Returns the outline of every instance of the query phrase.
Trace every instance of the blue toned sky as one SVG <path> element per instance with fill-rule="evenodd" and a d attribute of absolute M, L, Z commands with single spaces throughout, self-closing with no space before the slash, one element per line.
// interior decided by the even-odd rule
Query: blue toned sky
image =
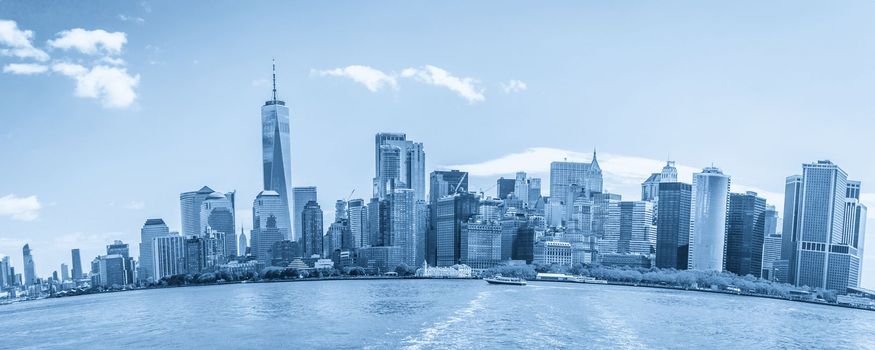
<path fill-rule="evenodd" d="M 781 209 L 784 177 L 801 172 L 801 163 L 830 158 L 863 184 L 864 201 L 875 206 L 875 166 L 869 154 L 875 143 L 868 133 L 875 129 L 875 3 L 868 1 L 825 2 L 775 1 L 702 2 L 698 1 L 570 2 L 463 1 L 419 2 L 87 2 L 1 1 L 0 6 L 0 238 L 0 253 L 9 254 L 20 272 L 22 244 L 32 245 L 39 275 L 46 276 L 69 259 L 70 248 L 81 248 L 85 265 L 115 238 L 130 243 L 135 256 L 139 230 L 146 218 L 163 217 L 175 231 L 179 229 L 178 193 L 208 185 L 219 191 L 238 190 L 238 224 L 251 227 L 251 201 L 261 188 L 260 107 L 270 95 L 270 61 L 277 58 L 278 94 L 292 109 L 293 185 L 318 187 L 320 203 L 331 221 L 333 202 L 356 190 L 355 197 L 369 197 L 373 170 L 373 134 L 379 131 L 402 131 L 425 144 L 428 170 L 456 167 L 472 171 L 472 186 L 490 192 L 496 178 L 521 170 L 546 178 L 548 162 L 564 158 L 588 160 L 597 147 L 609 190 L 637 200 L 640 182 L 670 157 L 681 165 L 681 179 L 712 162 L 733 177 L 732 191 L 756 190 Z M 874 247 L 864 265 L 864 286 L 875 287 Z"/>

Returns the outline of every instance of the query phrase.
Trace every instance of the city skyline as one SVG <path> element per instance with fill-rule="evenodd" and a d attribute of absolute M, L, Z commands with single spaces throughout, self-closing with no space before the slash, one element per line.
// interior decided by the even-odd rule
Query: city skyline
<path fill-rule="evenodd" d="M 369 175 L 375 172 L 365 164 L 373 157 L 369 154 L 370 147 L 358 147 L 369 142 L 375 131 L 407 132 L 409 138 L 423 143 L 427 154 L 426 173 L 439 169 L 458 169 L 471 173 L 471 190 L 488 189 L 499 176 L 512 177 L 518 171 L 526 171 L 530 176 L 544 179 L 545 183 L 541 185 L 544 189 L 549 188 L 549 177 L 544 167 L 555 161 L 561 161 L 566 158 L 570 161 L 588 162 L 590 157 L 588 150 L 595 146 L 601 149 L 609 150 L 616 149 L 617 153 L 599 151 L 599 162 L 605 173 L 605 188 L 612 192 L 622 194 L 625 199 L 634 199 L 639 190 L 640 183 L 644 181 L 650 173 L 658 171 L 664 162 L 647 147 L 640 147 L 641 153 L 634 153 L 635 146 L 614 146 L 611 141 L 594 137 L 591 142 L 550 140 L 534 144 L 529 141 L 515 143 L 499 150 L 487 148 L 481 153 L 478 148 L 470 149 L 462 146 L 464 142 L 457 142 L 456 147 L 452 147 L 452 143 L 440 142 L 440 138 L 456 138 L 460 141 L 472 136 L 464 127 L 448 128 L 442 132 L 435 132 L 421 126 L 411 125 L 403 123 L 394 124 L 389 120 L 379 120 L 370 112 L 364 112 L 363 119 L 374 118 L 374 123 L 367 129 L 357 130 L 353 127 L 345 133 L 345 138 L 324 143 L 314 143 L 304 134 L 298 139 L 292 138 L 293 158 L 296 152 L 318 153 L 332 146 L 345 149 L 342 157 L 333 158 L 343 166 L 318 166 L 326 161 L 317 155 L 314 159 L 292 160 L 295 181 L 292 186 L 316 186 L 321 194 L 320 206 L 332 209 L 334 200 L 343 198 L 353 188 L 362 193 L 362 198 L 367 196 L 370 180 Z M 69 250 L 73 248 L 81 248 L 86 261 L 100 251 L 104 245 L 116 239 L 121 239 L 132 245 L 137 242 L 140 227 L 146 218 L 159 217 L 167 221 L 171 231 L 181 231 L 178 203 L 175 198 L 179 193 L 206 185 L 225 191 L 240 190 L 238 215 L 236 221 L 250 227 L 251 217 L 247 217 L 251 200 L 259 192 L 257 176 L 253 180 L 250 172 L 228 177 L 202 176 L 199 181 L 197 171 L 210 163 L 193 162 L 180 172 L 181 178 L 170 183 L 159 181 L 150 185 L 150 173 L 144 170 L 143 173 L 135 176 L 126 175 L 127 187 L 148 186 L 146 191 L 157 192 L 151 196 L 140 193 L 132 193 L 130 198 L 118 198 L 110 196 L 103 196 L 110 201 L 99 208 L 103 211 L 130 211 L 134 213 L 125 213 L 122 220 L 110 220 L 112 229 L 97 234 L 94 226 L 107 227 L 86 214 L 81 214 L 86 218 L 72 223 L 73 227 L 66 227 L 62 230 L 54 225 L 65 214 L 60 210 L 76 205 L 74 201 L 64 201 L 78 192 L 63 190 L 67 197 L 59 197 L 46 189 L 41 189 L 19 176 L 11 176 L 13 181 L 0 187 L 0 196 L 17 195 L 6 199 L 31 198 L 38 203 L 37 209 L 30 205 L 31 210 L 21 213 L 15 212 L 0 219 L 0 240 L 0 252 L 10 255 L 17 272 L 21 269 L 22 263 L 16 252 L 21 250 L 21 242 L 30 243 L 33 250 L 39 276 L 47 276 L 63 262 L 69 262 Z M 737 158 L 727 157 L 725 162 L 721 161 L 719 155 L 723 152 L 711 147 L 706 149 L 713 151 L 713 155 L 704 155 L 702 150 L 688 150 L 683 147 L 663 145 L 665 153 L 671 152 L 674 156 L 668 158 L 678 161 L 678 181 L 691 183 L 692 173 L 699 171 L 712 161 L 733 177 L 731 191 L 741 193 L 747 190 L 754 190 L 767 199 L 770 204 L 782 207 L 783 203 L 782 182 L 785 177 L 795 174 L 802 174 L 798 164 L 812 162 L 818 159 L 832 159 L 857 179 L 863 182 L 861 200 L 871 207 L 872 192 L 866 193 L 867 182 L 872 180 L 870 165 L 862 164 L 864 158 L 858 153 L 855 158 L 843 153 L 842 147 L 832 146 L 816 150 L 808 149 L 809 154 L 800 156 L 801 152 L 788 157 L 780 156 L 788 149 L 778 148 L 771 152 L 762 152 L 769 155 L 764 157 L 750 156 L 751 162 L 746 165 Z M 306 121 L 319 117 L 319 113 L 306 114 L 323 107 L 331 109 L 328 103 L 308 104 L 306 94 L 300 94 L 307 86 L 329 84 L 335 87 L 355 84 L 342 84 L 339 79 L 327 84 L 320 73 L 313 74 L 310 70 L 331 67 L 315 67 L 303 68 L 289 56 L 289 68 L 285 68 L 290 76 L 280 80 L 279 92 L 289 103 L 292 109 L 292 133 L 305 131 L 295 131 L 296 127 L 307 130 L 315 126 Z M 226 117 L 246 120 L 247 125 L 245 130 L 253 129 L 248 126 L 253 120 L 252 95 L 264 101 L 269 86 L 259 83 L 254 85 L 244 98 L 227 101 L 235 109 L 242 108 L 246 113 Z M 472 94 L 463 90 L 463 98 L 457 101 L 445 96 L 439 97 L 443 103 L 452 103 L 455 109 L 478 109 L 492 101 L 492 96 L 488 92 L 495 88 L 485 88 L 489 97 L 478 98 L 478 93 Z M 237 168 L 236 163 L 247 164 L 246 168 L 251 168 L 253 154 L 248 151 L 239 156 L 232 152 L 229 158 L 221 157 L 214 161 L 231 161 L 231 165 L 218 168 L 228 172 Z M 31 126 L 14 122 L 12 137 L 7 135 L 3 145 L 23 147 L 19 141 L 21 136 L 34 136 L 26 131 L 31 130 Z M 102 113 L 101 105 L 83 101 L 63 98 L 74 105 L 80 113 Z M 124 117 L 126 113 L 145 113 L 149 108 L 145 96 L 138 112 L 136 107 L 123 112 L 111 111 L 105 113 L 115 115 L 106 118 Z M 353 90 L 343 91 L 355 101 L 362 104 L 362 98 L 380 98 L 381 96 L 362 95 L 372 87 L 368 85 L 364 91 Z M 866 275 L 872 276 L 871 269 L 874 262 L 871 258 L 864 260 L 863 279 L 863 286 L 871 286 L 873 282 L 871 277 L 867 279 Z M 240 138 L 246 141 L 246 150 L 251 150 L 252 132 L 229 134 L 226 139 Z M 189 122 L 182 121 L 177 129 L 170 123 L 163 131 L 173 134 L 178 129 L 198 130 Z M 13 166 L 26 167 L 31 163 L 9 153 L 1 153 L 10 157 Z M 522 85 L 530 87 L 518 92 L 519 96 L 536 92 L 536 85 L 529 80 L 527 85 L 514 84 L 519 90 Z M 750 172 L 756 172 L 771 158 L 781 164 L 755 175 Z M 25 84 L 30 84 L 31 77 L 8 74 L 3 76 Z M 46 39 L 53 33 L 61 29 L 36 30 L 38 40 Z M 137 152 L 130 152 L 131 157 L 145 157 L 149 159 L 150 149 L 142 148 Z M 86 172 L 84 163 L 82 167 L 73 170 L 109 180 L 94 172 Z M 349 73 L 344 69 L 335 74 L 330 69 L 325 79 Z M 326 226 L 333 221 L 332 210 L 325 210 L 326 216 L 325 220 Z M 430 69 L 421 69 L 417 71 L 408 71 L 414 79 Z M 28 21 L 22 20 L 18 24 L 19 28 L 26 29 L 37 27 L 37 25 L 26 25 Z M 110 128 L 115 122 L 96 122 L 92 118 L 91 123 L 99 123 L 101 128 Z M 281 78 L 284 71 L 282 55 L 277 55 Z M 422 93 L 437 99 L 438 91 L 427 91 L 423 89 Z M 52 249 L 67 252 L 63 255 L 55 254 L 40 254 L 44 251 L 52 253 Z M 333 180 L 331 173 L 342 172 L 342 180 Z M 322 125 L 321 130 L 334 130 L 335 125 Z M 163 142 L 171 141 L 175 148 L 185 144 L 175 143 L 170 139 L 166 140 L 162 137 Z M 260 57 L 262 67 L 268 61 L 269 57 Z M 266 73 L 252 74 L 260 79 L 265 79 Z M 252 70 L 260 73 L 267 70 L 260 66 Z M 54 93 L 65 98 L 65 93 L 55 89 Z M 109 164 L 104 164 L 97 169 L 107 171 Z M 459 116 L 456 123 L 464 123 L 465 117 Z M 358 62 L 338 63 L 350 67 Z M 351 181 L 355 184 L 344 188 L 345 181 Z M 143 170 L 139 167 L 122 168 L 129 170 Z M 820 152 L 831 153 L 832 156 L 820 156 Z M 205 99 L 205 94 L 202 90 L 197 96 Z M 304 78 L 302 72 L 311 72 L 309 77 Z M 402 110 L 395 110 L 396 116 L 403 114 Z M 357 169 L 354 173 L 347 172 L 350 167 Z M 565 119 L 566 123 L 576 123 L 571 119 Z M 785 163 L 796 164 L 788 169 Z M 96 137 L 101 135 L 85 133 L 91 137 Z M 393 80 L 381 80 L 391 85 Z M 629 154 L 644 154 L 644 156 L 629 156 Z M 195 173 L 191 175 L 184 175 L 185 171 Z M 493 134 L 481 130 L 477 133 Z M 500 103 L 513 104 L 512 100 Z M 72 232 L 59 235 L 55 232 Z M 135 68 L 135 63 L 131 62 L 131 69 Z M 95 165 L 94 159 L 87 164 Z M 116 184 L 111 184 L 107 187 L 114 188 Z M 500 92 L 496 98 L 501 101 Z M 426 96 L 418 96 L 423 99 L 430 98 Z M 133 45 L 133 35 L 129 45 Z M 517 130 L 509 126 L 507 130 Z M 333 156 L 330 152 L 326 151 L 329 157 Z M 377 84 L 375 90 L 381 90 Z M 4 122 L 8 115 L 4 113 Z M 81 183 L 81 179 L 72 183 Z M 54 248 L 55 244 L 63 247 Z M 402 70 L 401 77 L 406 74 Z M 512 75 L 506 71 L 504 75 Z M 489 194 L 495 195 L 491 189 Z M 396 95 L 396 99 L 403 98 Z M 697 165 L 693 169 L 690 165 Z M 50 259 L 57 259 L 56 263 Z M 714 157 L 719 159 L 707 159 Z"/>

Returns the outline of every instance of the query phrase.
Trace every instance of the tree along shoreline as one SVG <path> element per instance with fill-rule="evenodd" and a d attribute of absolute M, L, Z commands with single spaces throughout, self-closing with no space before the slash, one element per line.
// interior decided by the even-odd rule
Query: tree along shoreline
<path fill-rule="evenodd" d="M 836 293 L 830 290 L 814 289 L 773 282 L 750 276 L 740 276 L 727 272 L 682 270 L 667 269 L 589 266 L 578 264 L 571 267 L 555 265 L 535 265 L 500 266 L 482 271 L 476 278 L 488 277 L 498 275 L 523 278 L 529 280 L 537 280 L 537 273 L 563 273 L 595 278 L 606 281 L 608 285 L 667 289 L 716 293 L 758 297 L 780 300 L 798 301 L 821 305 L 835 306 L 872 311 L 873 309 L 836 303 Z M 416 277 L 412 268 L 402 264 L 395 269 L 396 276 L 366 274 L 362 267 L 348 267 L 341 270 L 333 269 L 316 270 L 275 267 L 268 267 L 259 274 L 248 272 L 241 274 L 233 274 L 225 272 L 210 272 L 199 274 L 182 274 L 164 277 L 156 283 L 138 287 L 118 286 L 111 288 L 96 287 L 77 289 L 56 293 L 48 297 L 61 297 L 140 290 L 250 283 L 262 283 L 326 281 L 374 280 L 455 279 L 446 278 Z M 811 293 L 813 301 L 792 297 L 791 291 Z M 555 282 L 539 280 L 539 282 Z"/>

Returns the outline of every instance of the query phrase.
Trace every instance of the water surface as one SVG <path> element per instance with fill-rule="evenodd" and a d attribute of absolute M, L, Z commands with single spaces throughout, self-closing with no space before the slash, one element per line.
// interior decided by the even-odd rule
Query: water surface
<path fill-rule="evenodd" d="M 165 349 L 240 348 L 407 348 L 411 349 L 510 348 L 603 348 L 634 349 L 717 348 L 757 349 L 764 348 L 820 348 L 875 349 L 875 312 L 769 299 L 709 293 L 602 285 L 587 285 L 534 282 L 524 287 L 488 285 L 478 280 L 365 280 L 243 284 L 148 290 L 43 300 L 0 306 L 0 347 L 30 349 L 161 348 Z"/>

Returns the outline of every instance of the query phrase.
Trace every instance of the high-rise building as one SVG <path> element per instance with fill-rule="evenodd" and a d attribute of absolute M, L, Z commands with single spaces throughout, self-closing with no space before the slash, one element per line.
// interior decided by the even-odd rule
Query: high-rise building
<path fill-rule="evenodd" d="M 610 253 L 629 254 L 650 255 L 655 251 L 656 239 L 656 229 L 653 224 L 653 204 L 648 201 L 622 201 L 615 204 L 617 215 L 616 225 L 610 225 L 606 230 L 604 238 L 600 247 L 600 253 Z"/>
<path fill-rule="evenodd" d="M 658 187 L 659 183 L 666 182 L 677 182 L 677 169 L 674 161 L 668 161 L 660 173 L 652 173 L 650 177 L 643 182 L 641 186 L 642 190 L 641 199 L 643 201 L 657 201 L 659 188 Z"/>
<path fill-rule="evenodd" d="M 128 284 L 133 280 L 133 276 L 128 275 L 130 271 L 127 264 L 128 259 L 121 255 L 117 254 L 98 256 L 99 272 L 99 285 L 105 287 L 122 286 Z"/>
<path fill-rule="evenodd" d="M 80 254 L 80 249 L 71 249 L 72 263 L 72 278 L 75 282 L 83 278 L 82 271 L 81 259 Z"/>
<path fill-rule="evenodd" d="M 700 173 L 694 174 L 692 187 L 691 218 L 692 226 L 689 243 L 689 269 L 722 271 L 724 263 L 726 220 L 728 197 L 730 182 L 730 177 L 722 173 L 718 167 L 707 167 Z"/>
<path fill-rule="evenodd" d="M 206 241 L 203 237 L 195 236 L 190 236 L 184 240 L 184 272 L 190 274 L 195 274 L 204 272 L 207 266 L 207 245 Z"/>
<path fill-rule="evenodd" d="M 665 182 L 659 184 L 659 197 L 660 207 L 657 220 L 656 266 L 660 268 L 685 269 L 689 267 L 688 260 L 690 231 L 692 186 L 688 184 L 677 182 Z"/>
<path fill-rule="evenodd" d="M 514 192 L 515 179 L 506 179 L 502 177 L 497 180 L 496 187 L 497 197 L 502 200 L 506 199 L 508 195 Z"/>
<path fill-rule="evenodd" d="M 62 263 L 60 268 L 61 274 L 61 281 L 66 281 L 70 279 L 70 273 L 68 265 L 64 263 Z"/>
<path fill-rule="evenodd" d="M 353 241 L 353 248 L 359 248 L 363 246 L 369 245 L 368 238 L 368 216 L 367 207 L 363 199 L 353 199 L 348 202 L 348 215 L 350 229 Z"/>
<path fill-rule="evenodd" d="M 301 214 L 304 208 L 309 201 L 318 202 L 317 189 L 314 185 L 307 187 L 293 187 L 293 200 L 294 204 L 293 211 L 294 215 L 293 216 L 294 220 L 293 225 L 291 240 L 298 240 L 302 235 L 302 225 Z"/>
<path fill-rule="evenodd" d="M 284 240 L 289 237 L 290 227 L 290 223 L 288 215 L 288 208 L 282 197 L 278 192 L 270 190 L 266 190 L 259 193 L 253 203 L 253 231 L 256 232 L 260 229 L 267 229 L 267 217 L 274 217 L 275 227 L 282 235 Z M 251 239 L 256 240 L 255 235 Z"/>
<path fill-rule="evenodd" d="M 313 255 L 323 255 L 323 213 L 317 202 L 312 200 L 307 202 L 302 212 L 302 231 L 301 244 L 304 257 L 310 257 Z"/>
<path fill-rule="evenodd" d="M 416 234 L 416 193 L 411 189 L 396 189 L 388 196 L 389 206 L 389 226 L 388 239 L 384 239 L 384 245 L 398 246 L 402 247 L 402 261 L 409 266 L 415 266 L 417 257 L 416 246 L 417 239 Z"/>
<path fill-rule="evenodd" d="M 406 188 L 414 190 L 416 200 L 425 200 L 425 155 L 422 143 L 417 143 L 407 140 L 404 133 L 378 133 L 375 137 L 375 166 L 376 174 L 374 178 L 374 197 L 382 199 L 393 190 L 397 188 Z"/>
<path fill-rule="evenodd" d="M 200 217 L 200 230 L 199 235 L 202 235 L 210 229 L 221 233 L 226 237 L 224 251 L 226 256 L 237 256 L 237 244 L 235 230 L 235 196 L 236 192 L 231 192 L 224 194 L 218 192 L 214 192 L 204 199 L 201 206 Z"/>
<path fill-rule="evenodd" d="M 0 260 L 0 289 L 6 288 L 12 286 L 12 277 L 10 274 L 10 260 L 8 256 L 3 256 Z"/>
<path fill-rule="evenodd" d="M 142 281 L 157 281 L 155 270 L 156 263 L 154 260 L 155 253 L 153 250 L 154 246 L 153 242 L 155 238 L 166 236 L 170 234 L 169 228 L 161 218 L 156 219 L 147 219 L 141 230 L 141 238 L 139 246 L 139 260 L 140 272 L 137 277 Z M 76 260 L 74 255 L 74 270 Z M 76 255 L 79 255 L 77 250 Z"/>
<path fill-rule="evenodd" d="M 474 269 L 486 269 L 491 268 L 497 265 L 501 262 L 502 250 L 502 225 L 496 221 L 487 220 L 483 221 L 474 217 L 461 224 L 460 249 L 460 263 L 465 264 Z"/>
<path fill-rule="evenodd" d="M 172 232 L 166 235 L 152 238 L 152 250 L 153 255 L 152 260 L 154 265 L 151 271 L 154 273 L 153 280 L 158 281 L 164 277 L 185 273 L 185 262 L 184 258 L 185 250 L 185 238 L 177 232 Z"/>
<path fill-rule="evenodd" d="M 117 255 L 122 256 L 125 270 L 125 275 L 124 275 L 126 279 L 125 284 L 129 284 L 134 283 L 134 275 L 135 263 L 129 252 L 129 245 L 125 243 L 120 240 L 115 240 L 111 245 L 107 245 L 106 249 L 107 255 Z"/>
<path fill-rule="evenodd" d="M 781 259 L 782 237 L 780 232 L 778 232 L 778 225 L 779 219 L 777 209 L 772 205 L 767 205 L 764 214 L 764 241 L 763 245 L 761 277 L 768 280 L 773 280 L 774 276 L 772 274 L 774 262 Z"/>
<path fill-rule="evenodd" d="M 437 209 L 437 203 L 440 198 L 458 192 L 468 193 L 468 173 L 454 170 L 448 171 L 433 171 L 429 177 L 429 194 L 427 228 L 425 243 L 425 256 L 426 260 L 430 265 L 434 266 L 436 262 L 436 239 L 437 231 L 436 227 Z"/>
<path fill-rule="evenodd" d="M 841 168 L 829 161 L 819 161 L 815 163 L 803 164 L 801 199 L 798 228 L 798 241 L 796 242 L 795 265 L 790 268 L 795 270 L 795 285 L 831 289 L 844 293 L 849 286 L 857 286 L 859 273 L 859 258 L 857 249 L 844 242 L 845 237 L 844 222 L 848 187 L 847 174 Z"/>
<path fill-rule="evenodd" d="M 283 101 L 277 99 L 275 66 L 274 64 L 273 79 L 273 94 L 272 99 L 265 102 L 261 109 L 264 192 L 274 192 L 280 201 L 276 204 L 277 208 L 271 209 L 271 215 L 276 217 L 277 226 L 284 235 L 284 239 L 292 239 L 292 223 L 296 222 L 294 218 L 294 213 L 290 209 L 295 207 L 292 195 L 292 168 L 291 164 L 290 123 L 289 109 Z"/>
<path fill-rule="evenodd" d="M 849 180 L 847 187 L 845 207 L 845 218 L 843 226 L 843 242 L 849 246 L 849 253 L 855 249 L 857 252 L 856 256 L 859 258 L 859 267 L 854 271 L 853 266 L 849 266 L 850 274 L 856 273 L 858 276 L 849 276 L 850 281 L 856 280 L 856 287 L 859 287 L 860 281 L 859 275 L 861 274 L 862 264 L 862 259 L 864 255 L 865 232 L 867 217 L 867 208 L 860 200 L 860 189 L 861 185 L 860 181 Z"/>
<path fill-rule="evenodd" d="M 238 256 L 239 256 L 243 257 L 247 255 L 247 250 L 248 244 L 247 237 L 244 232 L 243 227 L 241 227 L 241 231 L 238 240 Z"/>
<path fill-rule="evenodd" d="M 269 216 L 259 219 L 264 222 L 264 227 L 256 226 L 257 228 L 251 231 L 252 237 L 250 254 L 255 256 L 259 264 L 266 266 L 270 266 L 272 257 L 270 250 L 274 243 L 287 239 L 284 231 L 280 230 L 277 226 L 277 219 L 272 213 Z"/>
<path fill-rule="evenodd" d="M 758 196 L 756 192 L 749 192 L 743 193 L 730 193 L 726 222 L 725 245 L 725 270 L 741 276 L 752 275 L 756 277 L 761 277 L 765 234 L 765 221 L 766 200 Z"/>
<path fill-rule="evenodd" d="M 784 281 L 789 281 L 795 283 L 797 243 L 799 240 L 800 233 L 799 229 L 802 200 L 802 175 L 793 175 L 785 178 L 785 191 L 783 212 L 784 216 L 782 234 L 781 260 L 785 261 L 788 268 L 781 273 L 786 275 Z M 779 265 L 784 266 L 784 262 Z"/>
<path fill-rule="evenodd" d="M 602 172 L 600 168 L 594 150 L 592 161 L 589 163 L 569 162 L 565 161 L 561 162 L 552 162 L 550 170 L 550 197 L 564 200 L 567 196 L 567 192 L 570 185 L 575 184 L 583 187 L 587 193 L 599 192 L 603 192 L 603 185 Z"/>
<path fill-rule="evenodd" d="M 25 285 L 32 285 L 36 283 L 36 278 L 35 266 L 33 258 L 29 244 L 25 244 L 22 249 L 23 256 L 24 270 L 24 281 Z"/>
<path fill-rule="evenodd" d="M 182 234 L 185 236 L 198 235 L 202 233 L 201 216 L 201 210 L 202 202 L 213 193 L 216 192 L 207 186 L 203 186 L 200 190 L 181 193 L 180 196 L 180 203 L 182 230 Z"/>
<path fill-rule="evenodd" d="M 439 199 L 437 204 L 436 221 L 436 266 L 451 266 L 459 263 L 461 255 L 460 251 L 461 233 L 461 224 L 467 221 L 477 213 L 479 199 L 472 193 L 457 193 L 450 196 L 446 196 Z"/>

